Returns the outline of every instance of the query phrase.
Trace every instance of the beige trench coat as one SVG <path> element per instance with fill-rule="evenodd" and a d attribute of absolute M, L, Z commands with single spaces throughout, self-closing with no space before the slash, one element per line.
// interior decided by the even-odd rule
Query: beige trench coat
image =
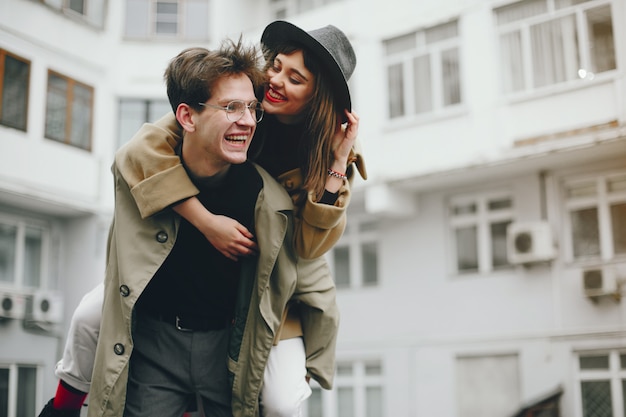
<path fill-rule="evenodd" d="M 334 357 L 339 317 L 335 296 L 335 287 L 326 261 L 322 258 L 307 260 L 298 257 L 292 247 L 293 231 L 293 205 L 287 193 L 267 172 L 257 166 L 265 185 L 258 197 L 255 213 L 256 229 L 266 231 L 257 236 L 260 252 L 257 263 L 244 265 L 240 288 L 235 324 L 231 333 L 228 366 L 231 374 L 233 417 L 258 417 L 258 396 L 261 388 L 266 361 L 287 304 L 291 300 L 300 303 L 302 328 L 307 335 L 306 350 L 308 373 L 325 388 L 331 389 L 334 375 Z M 88 413 L 89 417 L 118 417 L 123 414 L 129 361 L 133 348 L 131 328 L 134 305 L 149 281 L 170 252 L 176 240 L 180 219 L 173 211 L 167 209 L 143 219 L 128 186 L 115 163 L 113 169 L 116 199 L 115 214 L 109 237 L 105 288 L 104 309 L 91 389 Z M 154 128 L 146 125 L 141 130 Z"/>

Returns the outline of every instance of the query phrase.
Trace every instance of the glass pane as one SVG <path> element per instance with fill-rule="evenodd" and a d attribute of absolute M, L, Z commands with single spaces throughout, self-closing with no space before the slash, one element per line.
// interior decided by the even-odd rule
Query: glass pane
<path fill-rule="evenodd" d="M 0 224 L 0 282 L 11 283 L 15 283 L 15 267 L 16 245 L 17 227 L 13 226 Z"/>
<path fill-rule="evenodd" d="M 461 215 L 472 214 L 476 213 L 477 208 L 476 204 L 472 202 L 473 203 L 454 205 L 452 209 L 452 213 L 455 215 Z"/>
<path fill-rule="evenodd" d="M 389 94 L 389 114 L 390 118 L 400 117 L 405 114 L 404 100 L 404 91 L 403 68 L 402 64 L 395 64 L 388 67 L 387 77 Z"/>
<path fill-rule="evenodd" d="M 69 0 L 69 8 L 74 11 L 81 14 L 85 15 L 84 4 L 84 0 Z"/>
<path fill-rule="evenodd" d="M 178 26 L 176 22 L 157 22 L 156 27 L 156 33 L 159 34 L 177 34 L 177 28 Z"/>
<path fill-rule="evenodd" d="M 598 73 L 611 70 L 616 69 L 616 62 L 613 31 L 612 26 L 611 9 L 610 5 L 603 6 L 589 10 L 586 12 L 589 37 L 588 47 L 589 47 L 591 59 L 591 71 Z"/>
<path fill-rule="evenodd" d="M 626 191 L 626 176 L 619 176 L 617 177 L 609 178 L 607 182 L 608 184 L 608 191 L 611 193 L 621 191 Z"/>
<path fill-rule="evenodd" d="M 622 393 L 623 413 L 626 417 L 626 380 L 622 380 L 621 389 Z"/>
<path fill-rule="evenodd" d="M 500 47 L 501 63 L 503 70 L 503 85 L 505 93 L 520 91 L 525 89 L 525 80 L 523 68 L 524 61 L 523 56 L 521 34 L 519 30 L 514 32 L 503 34 L 500 39 Z"/>
<path fill-rule="evenodd" d="M 443 100 L 444 106 L 446 106 L 461 103 L 460 73 L 459 66 L 459 53 L 458 48 L 443 51 L 441 56 L 442 62 L 443 94 Z"/>
<path fill-rule="evenodd" d="M 391 55 L 402 52 L 410 51 L 416 48 L 416 33 L 412 31 L 412 33 L 384 41 L 386 55 Z"/>
<path fill-rule="evenodd" d="M 374 363 L 366 363 L 365 366 L 365 375 L 370 376 L 378 376 L 382 375 L 382 366 L 380 362 L 376 362 Z"/>
<path fill-rule="evenodd" d="M 614 250 L 615 254 L 622 254 L 626 253 L 626 203 L 621 203 L 617 204 L 614 204 L 610 206 L 611 214 L 612 230 Z"/>
<path fill-rule="evenodd" d="M 441 41 L 454 38 L 458 36 L 458 29 L 457 20 L 450 22 L 430 28 L 426 29 L 424 32 L 425 36 L 426 44 L 432 44 Z"/>
<path fill-rule="evenodd" d="M 42 231 L 38 229 L 27 227 L 25 231 L 25 246 L 24 269 L 24 285 L 27 286 L 37 288 L 41 286 L 41 272 L 42 250 Z"/>
<path fill-rule="evenodd" d="M 621 355 L 620 353 L 620 368 L 622 369 L 626 369 L 626 354 L 622 353 Z M 625 398 L 626 400 L 626 397 Z"/>
<path fill-rule="evenodd" d="M 509 198 L 504 198 L 500 199 L 488 200 L 488 210 L 491 211 L 495 211 L 504 209 L 508 209 L 512 207 L 512 200 Z"/>
<path fill-rule="evenodd" d="M 562 8 L 576 5 L 587 2 L 592 0 L 556 0 L 555 3 L 555 7 L 558 9 Z"/>
<path fill-rule="evenodd" d="M 30 66 L 26 63 L 9 56 L 5 56 L 3 80 L 1 80 L 2 92 L 2 114 L 0 114 L 0 123 L 18 129 L 26 131 L 28 87 Z"/>
<path fill-rule="evenodd" d="M 166 114 L 173 111 L 170 104 L 167 100 L 152 100 L 148 102 L 148 117 L 147 122 L 154 122 Z"/>
<path fill-rule="evenodd" d="M 591 356 L 581 356 L 579 359 L 579 365 L 581 370 L 597 370 L 601 369 L 608 370 L 609 368 L 609 355 L 593 355 Z"/>
<path fill-rule="evenodd" d="M 322 396 L 321 389 L 317 388 L 312 388 L 312 393 L 307 402 L 307 417 L 323 417 Z"/>
<path fill-rule="evenodd" d="M 353 371 L 353 367 L 351 363 L 340 363 L 336 365 L 338 366 L 336 371 L 337 375 L 342 376 L 348 376 L 352 375 Z"/>
<path fill-rule="evenodd" d="M 70 143 L 88 151 L 91 147 L 91 128 L 92 106 L 92 89 L 78 85 L 75 85 L 73 91 L 72 115 L 71 134 Z"/>
<path fill-rule="evenodd" d="M 46 116 L 46 121 L 45 136 L 50 139 L 65 142 L 66 118 L 68 104 L 66 99 L 68 87 L 67 80 L 51 74 L 48 79 L 47 105 Z"/>
<path fill-rule="evenodd" d="M 506 6 L 495 9 L 497 20 L 499 25 L 521 20 L 531 17 L 543 14 L 547 12 L 547 0 L 528 0 L 526 1 L 519 1 Z"/>
<path fill-rule="evenodd" d="M 491 225 L 491 238 L 492 260 L 492 264 L 494 268 L 509 265 L 507 255 L 507 243 L 506 245 L 507 228 L 511 221 L 505 221 L 507 222 L 493 223 Z"/>
<path fill-rule="evenodd" d="M 32 416 L 36 415 L 35 405 L 36 389 L 36 367 L 19 367 L 18 374 L 17 410 L 17 416 Z"/>
<path fill-rule="evenodd" d="M 345 417 L 355 417 L 354 408 L 353 393 L 353 389 L 349 387 L 341 387 L 337 389 L 338 416 Z"/>
<path fill-rule="evenodd" d="M 364 232 L 377 231 L 379 227 L 379 222 L 377 221 L 363 221 L 365 222 L 361 222 L 358 224 L 358 228 L 359 232 Z"/>
<path fill-rule="evenodd" d="M 8 408 L 9 386 L 9 370 L 0 368 L 0 415 L 7 416 L 8 414 Z"/>
<path fill-rule="evenodd" d="M 366 417 L 383 417 L 383 410 L 382 391 L 382 387 L 366 387 Z"/>
<path fill-rule="evenodd" d="M 575 15 L 570 15 L 562 18 L 531 26 L 531 41 L 533 74 L 535 87 L 541 87 L 576 79 L 580 68 L 579 49 L 578 45 L 579 41 L 577 37 Z"/>
<path fill-rule="evenodd" d="M 471 227 L 460 228 L 456 229 L 457 261 L 457 267 L 459 272 L 468 271 L 474 271 L 478 270 L 477 232 L 477 226 L 469 226 Z"/>
<path fill-rule="evenodd" d="M 415 89 L 414 93 L 415 101 L 415 113 L 422 113 L 431 111 L 433 107 L 432 90 L 432 80 L 430 64 L 430 55 L 425 55 L 417 57 L 413 58 L 414 72 L 414 85 Z"/>
<path fill-rule="evenodd" d="M 362 244 L 362 265 L 363 281 L 362 281 L 364 285 L 373 285 L 377 283 L 378 268 L 377 265 L 377 244 L 374 242 L 370 242 Z"/>
<path fill-rule="evenodd" d="M 161 2 L 157 2 L 156 9 L 157 13 L 160 14 L 176 14 L 178 10 L 178 6 L 176 2 L 167 2 L 159 1 Z"/>
<path fill-rule="evenodd" d="M 581 389 L 583 408 L 583 417 L 613 417 L 611 402 L 610 381 L 581 381 Z"/>
<path fill-rule="evenodd" d="M 572 232 L 573 249 L 574 257 L 578 258 L 588 256 L 595 256 L 600 254 L 599 233 L 597 208 L 590 208 L 571 212 Z"/>
<path fill-rule="evenodd" d="M 337 288 L 348 288 L 350 284 L 349 247 L 336 247 L 333 252 L 334 254 L 334 277 Z"/>

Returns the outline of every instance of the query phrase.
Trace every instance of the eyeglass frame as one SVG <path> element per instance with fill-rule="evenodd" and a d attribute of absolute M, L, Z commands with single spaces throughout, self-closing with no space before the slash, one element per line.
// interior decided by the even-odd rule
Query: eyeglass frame
<path fill-rule="evenodd" d="M 233 109 L 227 108 L 233 103 L 240 103 L 244 104 L 246 109 L 249 110 L 251 115 L 255 121 L 255 123 L 259 123 L 263 118 L 264 114 L 264 110 L 261 106 L 261 104 L 258 100 L 254 100 L 247 104 L 242 100 L 231 100 L 224 106 L 206 103 L 197 103 L 201 106 L 224 110 L 226 114 L 227 119 L 232 122 L 235 123 L 242 119 L 246 110 L 241 111 L 238 118 L 235 119 L 237 120 L 233 120 L 229 117 L 237 112 Z M 260 111 L 260 116 L 257 120 L 256 113 L 258 111 Z M 255 113 L 252 113 L 253 105 Z"/>

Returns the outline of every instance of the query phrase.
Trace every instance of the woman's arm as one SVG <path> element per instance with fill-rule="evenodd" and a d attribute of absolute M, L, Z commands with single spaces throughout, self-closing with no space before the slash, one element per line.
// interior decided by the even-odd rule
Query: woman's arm
<path fill-rule="evenodd" d="M 181 141 L 182 131 L 174 116 L 172 112 L 153 124 L 145 123 L 131 140 L 116 153 L 116 161 L 121 174 L 128 184 L 143 219 L 171 206 L 179 214 L 197 228 L 217 250 L 230 259 L 236 260 L 238 256 L 251 254 L 258 249 L 252 235 L 243 225 L 231 218 L 213 214 L 205 208 L 195 196 L 199 191 L 188 176 L 175 150 Z"/>

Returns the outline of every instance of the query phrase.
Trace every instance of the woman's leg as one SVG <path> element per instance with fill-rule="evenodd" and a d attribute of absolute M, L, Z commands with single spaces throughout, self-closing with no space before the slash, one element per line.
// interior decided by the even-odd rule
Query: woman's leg
<path fill-rule="evenodd" d="M 261 416 L 266 417 L 301 417 L 304 402 L 311 394 L 311 390 L 306 378 L 306 356 L 302 336 L 290 339 L 282 340 L 271 349 L 264 375 L 264 383 L 260 398 Z"/>

